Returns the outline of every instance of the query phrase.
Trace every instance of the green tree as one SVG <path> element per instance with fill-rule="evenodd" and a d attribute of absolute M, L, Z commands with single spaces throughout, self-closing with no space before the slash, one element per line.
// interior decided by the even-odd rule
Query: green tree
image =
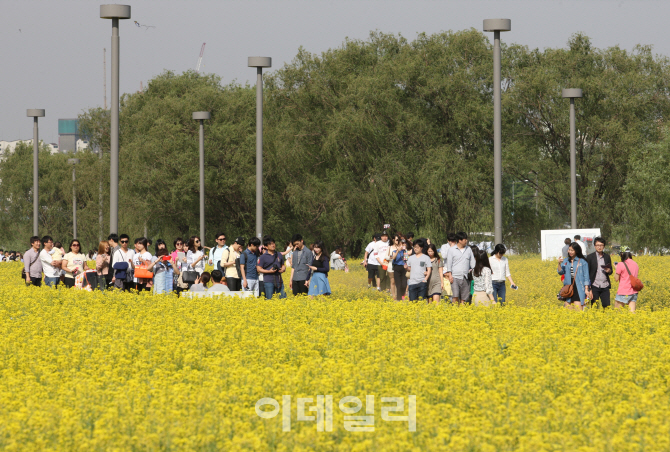
<path fill-rule="evenodd" d="M 547 218 L 549 225 L 560 218 L 553 226 L 562 226 L 569 222 L 570 209 L 569 136 L 569 100 L 561 97 L 562 88 L 576 87 L 583 89 L 584 97 L 575 101 L 576 129 L 578 224 L 582 227 L 601 227 L 605 235 L 610 235 L 619 216 L 617 208 L 627 176 L 631 151 L 659 139 L 658 121 L 670 112 L 668 59 L 653 56 L 650 47 L 639 46 L 631 53 L 616 47 L 605 49 L 594 48 L 588 38 L 582 35 L 575 35 L 570 39 L 567 49 L 530 50 L 521 46 L 511 46 L 504 51 L 507 89 L 503 99 L 504 172 L 538 191 L 541 205 L 555 213 Z"/>
<path fill-rule="evenodd" d="M 670 246 L 670 134 L 667 128 L 663 132 L 663 140 L 657 143 L 650 143 L 632 151 L 626 181 L 622 190 L 622 199 L 616 202 L 617 228 L 617 235 L 628 244 L 638 249 L 647 248 L 653 252 L 663 252 L 668 253 Z"/>

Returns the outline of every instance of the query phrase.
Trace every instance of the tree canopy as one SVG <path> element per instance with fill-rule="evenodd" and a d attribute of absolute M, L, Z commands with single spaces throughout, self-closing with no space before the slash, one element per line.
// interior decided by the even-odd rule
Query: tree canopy
<path fill-rule="evenodd" d="M 388 222 L 392 229 L 443 240 L 449 231 L 485 232 L 493 229 L 492 45 L 484 34 L 473 30 L 419 36 L 411 42 L 399 35 L 372 33 L 368 40 L 346 40 L 340 47 L 315 55 L 301 48 L 292 62 L 264 77 L 264 231 L 280 241 L 294 233 L 346 247 L 355 254 L 370 236 Z M 576 100 L 579 224 L 583 227 L 601 227 L 607 236 L 624 238 L 642 247 L 650 234 L 657 238 L 653 246 L 668 246 L 668 236 L 661 233 L 664 211 L 654 208 L 662 200 L 649 194 L 668 191 L 662 167 L 668 147 L 662 127 L 670 109 L 668 60 L 640 45 L 630 53 L 617 47 L 597 50 L 586 36 L 573 35 L 566 48 L 538 50 L 518 45 L 503 46 L 503 165 L 505 242 L 519 250 L 537 251 L 540 229 L 564 227 L 570 216 L 568 100 L 561 97 L 561 88 L 582 87 L 585 97 Z M 190 118 L 193 111 L 210 111 L 213 117 L 205 123 L 206 244 L 211 244 L 215 232 L 251 237 L 255 222 L 255 89 L 247 85 L 223 84 L 217 75 L 166 72 L 151 80 L 143 91 L 122 96 L 120 120 L 120 193 L 119 232 L 167 239 L 196 234 L 199 228 L 198 122 Z M 99 237 L 100 184 L 102 180 L 103 232 L 108 233 L 109 187 L 109 113 L 96 107 L 80 114 L 80 124 L 93 149 L 82 153 L 83 161 L 77 168 L 79 239 L 91 247 Z M 3 212 L 0 245 L 23 244 L 31 233 L 31 150 L 20 148 L 0 164 L 0 196 Z M 63 239 L 71 237 L 71 174 L 64 155 L 40 154 L 40 231 Z M 645 199 L 645 222 L 635 216 L 641 205 L 634 200 Z M 637 235 L 631 228 L 649 231 Z M 646 180 L 642 193 L 639 180 Z"/>

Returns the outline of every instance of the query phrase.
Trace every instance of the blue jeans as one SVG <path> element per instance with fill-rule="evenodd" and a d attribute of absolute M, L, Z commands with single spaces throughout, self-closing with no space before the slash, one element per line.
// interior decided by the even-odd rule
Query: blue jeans
<path fill-rule="evenodd" d="M 163 271 L 159 273 L 155 273 L 154 278 L 154 294 L 161 294 L 166 292 L 166 283 L 167 271 Z M 169 281 L 172 282 L 172 279 Z"/>
<path fill-rule="evenodd" d="M 505 281 L 500 282 L 494 281 L 492 283 L 494 300 L 498 301 L 498 297 L 502 299 L 500 302 L 502 306 L 505 302 L 506 289 L 506 285 Z"/>
<path fill-rule="evenodd" d="M 421 298 L 427 299 L 427 293 L 428 283 L 422 282 L 418 284 L 413 284 L 408 286 L 408 293 L 410 301 L 415 301 Z"/>
<path fill-rule="evenodd" d="M 264 282 L 264 288 L 266 299 L 272 299 L 272 298 L 275 293 L 279 293 L 281 299 L 286 298 L 286 293 L 285 293 L 283 284 L 277 287 L 272 283 Z"/>
<path fill-rule="evenodd" d="M 46 285 L 50 287 L 57 287 L 57 286 L 60 281 L 60 277 L 45 277 L 44 280 Z"/>

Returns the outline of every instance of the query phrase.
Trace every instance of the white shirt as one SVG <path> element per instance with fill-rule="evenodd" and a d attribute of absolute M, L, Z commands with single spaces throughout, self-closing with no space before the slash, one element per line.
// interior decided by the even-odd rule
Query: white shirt
<path fill-rule="evenodd" d="M 135 253 L 133 252 L 132 260 L 135 267 L 139 267 L 141 264 L 140 259 L 144 260 L 146 262 L 153 262 L 152 256 L 150 252 L 145 251 L 142 253 Z M 138 283 L 138 278 L 134 278 L 134 282 Z"/>
<path fill-rule="evenodd" d="M 213 265 L 214 269 L 217 269 L 217 264 L 220 260 L 222 254 L 224 250 L 228 249 L 227 245 L 220 247 L 219 248 L 218 245 L 210 252 L 210 264 Z"/>
<path fill-rule="evenodd" d="M 60 276 L 60 269 L 52 267 L 52 260 L 53 262 L 52 256 L 49 252 L 43 249 L 40 253 L 39 256 L 42 266 L 45 277 L 49 277 L 51 278 Z"/>
<path fill-rule="evenodd" d="M 385 242 L 380 241 L 376 242 L 374 251 L 373 251 L 377 264 L 380 265 L 389 264 L 384 260 L 388 260 L 388 253 L 390 245 L 389 241 Z"/>
<path fill-rule="evenodd" d="M 504 255 L 500 260 L 495 256 L 491 256 L 489 260 L 492 271 L 492 281 L 504 281 L 506 278 L 511 276 L 509 269 L 508 259 Z"/>
<path fill-rule="evenodd" d="M 373 241 L 366 246 L 365 250 L 368 254 L 368 264 L 379 265 L 379 262 L 378 262 L 374 253 L 376 245 L 377 242 Z"/>
<path fill-rule="evenodd" d="M 201 256 L 205 253 L 201 250 L 199 250 L 194 253 L 191 251 L 187 251 L 187 265 L 188 263 L 187 271 L 195 271 L 201 274 L 204 272 L 205 266 L 205 260 L 204 258 L 199 261 L 194 265 L 192 264 Z"/>
<path fill-rule="evenodd" d="M 134 251 L 129 249 L 127 252 L 124 252 L 122 248 L 120 248 L 114 253 L 114 257 L 113 261 L 114 263 L 121 262 L 125 262 L 129 264 L 129 267 L 128 272 L 130 269 L 130 264 L 134 255 Z"/>

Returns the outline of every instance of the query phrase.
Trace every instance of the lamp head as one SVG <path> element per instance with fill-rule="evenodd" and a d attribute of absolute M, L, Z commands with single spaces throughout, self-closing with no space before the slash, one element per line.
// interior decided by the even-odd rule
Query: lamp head
<path fill-rule="evenodd" d="M 267 68 L 271 67 L 271 58 L 269 57 L 262 57 L 256 56 L 258 57 L 248 57 L 248 67 L 258 67 Z"/>
<path fill-rule="evenodd" d="M 100 18 L 109 19 L 131 19 L 131 9 L 130 5 L 108 4 L 106 5 L 100 5 Z"/>
<path fill-rule="evenodd" d="M 206 111 L 200 111 L 198 112 L 193 112 L 192 117 L 192 119 L 197 120 L 207 120 L 211 119 L 211 113 Z"/>
<path fill-rule="evenodd" d="M 579 98 L 583 97 L 582 90 L 583 89 L 575 88 L 570 88 L 568 89 L 562 89 L 562 97 L 565 98 Z"/>
<path fill-rule="evenodd" d="M 511 30 L 511 19 L 485 19 L 483 22 L 483 31 L 488 32 L 492 32 L 499 31 L 503 32 Z"/>
<path fill-rule="evenodd" d="M 27 109 L 27 117 L 44 117 L 45 115 L 45 110 L 43 109 Z"/>

